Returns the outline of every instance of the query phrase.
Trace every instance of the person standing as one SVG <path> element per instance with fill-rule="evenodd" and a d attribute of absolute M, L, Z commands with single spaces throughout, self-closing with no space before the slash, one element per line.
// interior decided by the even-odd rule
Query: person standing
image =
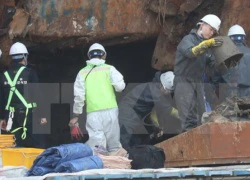
<path fill-rule="evenodd" d="M 175 96 L 175 100 L 179 114 L 180 119 L 182 124 L 182 130 L 186 131 L 196 127 L 201 123 L 201 119 L 202 115 L 205 111 L 206 105 L 204 90 L 204 75 L 206 74 L 206 70 L 215 65 L 215 60 L 214 56 L 211 51 L 211 47 L 221 46 L 223 43 L 223 39 L 219 37 L 214 37 L 217 35 L 220 28 L 221 20 L 217 16 L 212 14 L 208 14 L 201 19 L 197 24 L 198 29 L 192 29 L 190 33 L 184 37 L 178 45 L 176 55 L 174 70 L 175 78 L 174 84 L 175 88 L 174 92 Z"/>
<path fill-rule="evenodd" d="M 44 142 L 41 134 L 35 134 L 35 130 L 33 129 L 33 125 L 36 121 L 33 118 L 33 111 L 38 108 L 38 113 L 40 117 L 38 122 L 42 125 L 46 124 L 47 120 L 41 110 L 43 107 L 37 107 L 37 103 L 36 102 L 38 95 L 36 91 L 39 91 L 39 87 L 37 87 L 38 79 L 37 73 L 33 69 L 26 67 L 27 63 L 28 56 L 28 52 L 26 46 L 20 42 L 16 42 L 11 46 L 9 54 L 12 58 L 12 63 L 7 71 L 0 75 L 0 96 L 1 102 L 0 113 L 1 129 L 8 131 L 15 134 L 16 142 L 16 147 L 31 147 L 44 148 Z"/>
<path fill-rule="evenodd" d="M 250 82 L 248 78 L 248 76 L 250 68 L 250 48 L 247 46 L 246 41 L 246 34 L 244 30 L 240 25 L 236 24 L 236 25 L 231 26 L 229 30 L 228 31 L 228 35 L 243 54 L 244 54 L 242 58 L 240 60 L 238 65 L 229 69 L 227 74 L 224 78 L 228 85 L 229 84 L 230 89 L 234 90 L 234 94 L 233 92 L 230 94 L 233 94 L 237 96 L 243 97 L 245 96 L 250 97 Z M 235 94 L 235 88 L 237 92 Z"/>
<path fill-rule="evenodd" d="M 102 146 L 107 149 L 110 155 L 115 154 L 122 149 L 123 149 L 120 142 L 120 131 L 118 119 L 118 106 L 116 100 L 115 91 L 120 92 L 125 88 L 125 83 L 122 75 L 114 66 L 106 64 L 106 58 L 107 54 L 105 49 L 100 43 L 95 43 L 90 46 L 88 53 L 89 60 L 87 60 L 87 64 L 84 68 L 80 70 L 76 78 L 74 85 L 74 96 L 73 115 L 74 117 L 70 120 L 69 125 L 72 126 L 77 123 L 79 119 L 79 115 L 82 114 L 83 108 L 86 100 L 86 110 L 87 114 L 86 127 L 89 137 L 87 144 L 94 149 L 97 146 Z M 125 151 L 123 155 L 128 154 Z"/>

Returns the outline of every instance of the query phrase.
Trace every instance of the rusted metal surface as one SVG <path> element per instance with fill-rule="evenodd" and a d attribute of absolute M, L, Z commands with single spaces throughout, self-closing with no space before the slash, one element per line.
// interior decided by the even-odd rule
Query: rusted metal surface
<path fill-rule="evenodd" d="M 0 61 L 0 71 L 4 70 L 9 63 L 8 55 L 9 49 L 11 42 L 7 35 L 8 35 L 9 25 L 9 24 L 12 20 L 12 16 L 14 15 L 15 11 L 15 0 L 0 0 L 0 48 L 3 53 L 1 58 Z"/>
<path fill-rule="evenodd" d="M 17 8 L 15 13 L 13 17 L 13 19 L 9 26 L 10 27 L 9 30 L 9 35 L 10 39 L 14 39 L 12 38 L 20 36 L 25 36 L 25 32 L 26 33 L 28 32 L 24 30 L 27 28 L 28 21 L 30 16 L 24 9 Z"/>
<path fill-rule="evenodd" d="M 248 19 L 250 0 L 208 0 L 152 0 L 72 0 L 68 1 L 56 0 L 16 0 L 16 6 L 25 10 L 31 17 L 24 31 L 14 41 L 18 40 L 24 42 L 28 47 L 42 44 L 46 44 L 49 49 L 58 48 L 65 48 L 79 46 L 87 46 L 96 41 L 103 43 L 106 46 L 132 42 L 149 38 L 156 38 L 160 31 L 154 54 L 152 58 L 152 67 L 159 70 L 172 70 L 174 66 L 176 48 L 181 39 L 189 32 L 204 15 L 211 13 L 218 15 L 222 20 L 221 35 L 226 35 L 230 26 L 237 23 L 241 25 L 245 28 L 247 36 L 247 42 L 250 42 Z M 11 6 L 15 6 L 15 0 L 0 0 L 0 26 L 8 27 L 8 22 L 3 13 L 3 7 Z M 4 29 L 3 34 L 7 33 Z"/>
<path fill-rule="evenodd" d="M 0 2 L 0 6 L 15 6 L 15 0 L 1 0 Z"/>
<path fill-rule="evenodd" d="M 170 41 L 169 40 L 168 36 L 162 32 L 158 37 L 156 45 L 152 59 L 151 64 L 151 65 L 154 69 L 161 70 L 173 70 L 175 59 L 176 44 L 166 43 Z"/>
<path fill-rule="evenodd" d="M 3 29 L 8 28 L 8 25 L 11 20 L 12 17 L 15 11 L 14 9 L 15 5 L 15 1 L 13 0 L 2 0 L 0 1 L 0 35 L 4 34 L 2 33 Z"/>
<path fill-rule="evenodd" d="M 161 33 L 159 34 L 154 52 L 152 59 L 152 68 L 159 70 L 173 70 L 174 64 L 176 47 L 186 28 L 184 23 L 188 17 L 190 12 L 193 12 L 204 0 L 190 0 L 186 1 L 180 0 L 161 0 L 157 1 L 151 0 L 146 0 L 147 8 L 157 14 L 157 22 L 162 25 Z M 179 18 L 170 18 L 174 16 Z"/>
<path fill-rule="evenodd" d="M 155 22 L 155 15 L 144 9 L 144 1 L 138 0 L 73 0 L 69 1 L 53 0 L 27 0 L 26 2 L 28 14 L 32 14 L 29 29 L 29 38 L 34 42 L 48 43 L 54 41 L 67 40 L 66 46 L 73 46 L 81 44 L 89 44 L 93 41 L 104 41 L 108 44 L 117 44 L 139 40 L 157 36 L 160 27 Z"/>
<path fill-rule="evenodd" d="M 1 58 L 0 61 L 0 71 L 2 71 L 6 69 L 6 66 L 8 66 L 9 62 L 8 54 L 10 45 L 11 45 L 11 42 L 8 36 L 9 24 L 12 20 L 12 16 L 14 15 L 15 11 L 15 0 L 0 0 L 0 48 L 3 53 Z"/>
<path fill-rule="evenodd" d="M 197 23 L 204 15 L 209 14 L 215 14 L 220 16 L 221 10 L 223 6 L 223 0 L 219 1 L 213 0 L 208 1 L 204 0 L 189 0 L 185 1 L 181 0 L 157 0 L 159 1 L 151 0 L 146 0 L 148 9 L 157 14 L 157 21 L 162 27 L 161 32 L 158 37 L 155 49 L 152 60 L 152 67 L 158 70 L 173 70 L 175 61 L 175 55 L 177 46 L 183 37 L 185 35 L 189 33 L 191 29 L 195 28 Z"/>
<path fill-rule="evenodd" d="M 196 128 L 165 141 L 155 145 L 163 148 L 165 153 L 166 157 L 165 167 L 178 167 L 193 166 L 204 165 L 227 164 L 231 164 L 250 163 L 250 146 L 249 142 L 250 132 L 250 122 L 246 121 L 242 122 L 234 122 L 212 123 L 205 124 L 200 126 Z"/>
<path fill-rule="evenodd" d="M 186 16 L 201 4 L 204 0 L 184 0 L 186 1 L 180 0 L 157 0 L 159 1 L 151 0 L 145 0 L 147 4 L 147 7 L 154 12 L 157 13 L 164 15 L 169 16 L 181 15 Z"/>

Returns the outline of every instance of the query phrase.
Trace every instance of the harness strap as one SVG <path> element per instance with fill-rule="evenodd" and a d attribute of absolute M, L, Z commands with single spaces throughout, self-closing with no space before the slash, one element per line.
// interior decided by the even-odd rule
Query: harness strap
<path fill-rule="evenodd" d="M 15 86 L 20 75 L 25 68 L 26 67 L 21 67 L 18 71 L 14 78 L 14 80 L 12 81 L 7 71 L 5 72 L 4 73 L 5 76 L 11 88 L 10 87 L 9 97 L 8 95 L 8 100 L 7 104 L 5 108 L 7 110 L 9 110 L 10 103 L 12 99 L 14 92 L 18 90 L 16 88 Z M 20 100 L 22 101 L 19 96 L 17 95 Z M 28 103 L 25 100 L 26 104 Z M 24 99 L 23 96 L 22 98 Z"/>
<path fill-rule="evenodd" d="M 27 117 L 29 110 L 30 109 L 26 108 L 26 112 L 25 117 L 23 124 L 23 126 L 21 127 L 19 127 L 11 131 L 11 133 L 14 133 L 21 129 L 23 129 L 23 132 L 21 136 L 22 139 L 25 139 L 27 134 L 26 132 L 27 132 L 26 124 L 27 120 Z"/>
<path fill-rule="evenodd" d="M 7 71 L 4 74 L 11 88 L 10 89 L 7 105 L 6 105 L 5 109 L 11 111 L 9 112 L 13 113 L 15 112 L 15 108 L 10 106 L 11 101 L 13 97 L 14 92 L 15 93 L 19 99 L 23 104 L 26 108 L 26 112 L 24 122 L 22 127 L 19 127 L 11 131 L 11 133 L 17 132 L 18 130 L 23 129 L 23 132 L 21 138 L 24 139 L 26 138 L 26 134 L 27 130 L 26 126 L 27 118 L 28 113 L 30 108 L 37 107 L 37 104 L 35 103 L 27 103 L 27 102 L 23 96 L 16 87 L 15 88 L 18 79 L 20 75 L 25 68 L 26 67 L 21 67 L 18 71 L 14 78 L 14 80 L 12 81 Z"/>

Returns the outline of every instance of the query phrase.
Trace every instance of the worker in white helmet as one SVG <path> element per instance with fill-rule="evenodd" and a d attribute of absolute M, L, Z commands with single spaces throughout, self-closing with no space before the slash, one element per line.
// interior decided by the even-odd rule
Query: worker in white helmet
<path fill-rule="evenodd" d="M 221 46 L 223 43 L 223 39 L 217 36 L 219 32 L 221 21 L 217 16 L 212 14 L 208 14 L 201 19 L 197 24 L 197 29 L 192 29 L 191 32 L 182 39 L 177 48 L 174 70 L 175 78 L 175 88 L 174 95 L 176 104 L 178 109 L 183 131 L 186 131 L 195 127 L 200 124 L 202 114 L 207 110 L 211 110 L 211 107 L 206 107 L 207 103 L 204 100 L 205 95 L 204 92 L 204 76 L 206 73 L 206 69 L 214 65 L 215 61 L 214 56 L 211 51 L 211 47 Z"/>
<path fill-rule="evenodd" d="M 106 64 L 106 58 L 107 54 L 105 49 L 100 43 L 95 43 L 90 46 L 88 53 L 89 60 L 87 60 L 87 64 L 78 74 L 75 81 L 74 86 L 74 104 L 73 109 L 74 117 L 70 120 L 69 124 L 71 127 L 78 122 L 80 113 L 81 115 L 86 101 L 86 110 L 87 114 L 86 127 L 89 137 L 87 144 L 94 149 L 97 146 L 101 146 L 107 149 L 110 155 L 116 155 L 118 154 L 123 156 L 128 153 L 122 148 L 120 141 L 120 131 L 118 119 L 118 106 L 116 100 L 115 92 L 121 92 L 125 87 L 125 83 L 122 75 L 114 66 Z"/>
<path fill-rule="evenodd" d="M 250 67 L 250 48 L 247 47 L 246 40 L 246 35 L 245 31 L 242 26 L 241 26 L 237 24 L 232 26 L 231 26 L 229 30 L 228 31 L 228 35 L 232 40 L 234 43 L 244 55 L 243 56 L 240 60 L 238 65 L 234 67 L 229 69 L 227 74 L 223 77 L 226 82 L 229 86 L 231 91 L 230 92 L 229 96 L 236 95 L 241 97 L 246 96 L 250 96 L 250 82 L 248 78 Z"/>
<path fill-rule="evenodd" d="M 152 82 L 144 83 L 140 84 L 136 86 L 123 97 L 119 103 L 119 120 L 121 128 L 121 141 L 124 148 L 128 149 L 133 146 L 137 145 L 146 144 L 154 144 L 161 141 L 170 136 L 178 134 L 180 130 L 180 123 L 178 117 L 178 110 L 174 107 L 173 98 L 173 91 L 174 89 L 173 85 L 174 75 L 172 71 L 169 71 L 164 73 L 157 72 Z"/>
<path fill-rule="evenodd" d="M 30 86 L 32 84 L 37 85 L 38 81 L 37 73 L 33 69 L 26 67 L 27 63 L 28 55 L 29 54 L 26 47 L 23 43 L 17 42 L 11 46 L 9 54 L 11 56 L 12 60 L 11 66 L 3 74 L 0 78 L 0 98 L 2 103 L 0 111 L 1 127 L 2 129 L 15 134 L 16 142 L 16 146 L 21 147 L 37 147 L 44 148 L 45 146 L 42 136 L 33 134 L 35 133 L 33 127 L 33 109 L 37 109 L 37 103 L 35 102 L 37 99 L 37 93 L 33 91 L 39 90 L 39 88 L 34 88 L 34 85 Z M 42 126 L 48 122 L 41 110 L 40 115 L 39 121 Z M 43 109 L 41 106 L 39 110 Z"/>

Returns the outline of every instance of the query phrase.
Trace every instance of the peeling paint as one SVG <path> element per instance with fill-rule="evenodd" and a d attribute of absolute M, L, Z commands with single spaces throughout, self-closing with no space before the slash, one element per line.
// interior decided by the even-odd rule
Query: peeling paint
<path fill-rule="evenodd" d="M 74 33 L 77 33 L 75 32 L 79 33 L 80 33 L 80 32 L 83 27 L 75 20 L 72 21 L 74 28 Z"/>
<path fill-rule="evenodd" d="M 77 22 L 73 20 L 73 25 L 76 30 L 77 27 Z"/>
<path fill-rule="evenodd" d="M 245 124 L 237 123 L 237 130 L 239 132 L 243 131 L 243 128 L 245 126 Z M 243 127 L 242 126 L 243 126 Z"/>
<path fill-rule="evenodd" d="M 56 0 L 43 0 L 42 3 L 41 16 L 46 19 L 47 22 L 50 23 L 56 18 L 58 17 L 58 13 L 56 9 Z"/>
<path fill-rule="evenodd" d="M 136 0 L 132 1 L 128 0 L 73 0 L 69 1 L 53 0 L 41 0 L 37 1 L 33 0 L 28 0 L 35 4 L 30 7 L 30 11 L 34 12 L 31 17 L 33 24 L 29 31 L 29 36 L 34 37 L 34 41 L 44 42 L 47 43 L 51 41 L 64 39 L 66 37 L 74 36 L 85 37 L 87 33 L 90 41 L 97 39 L 106 39 L 112 43 L 125 43 L 132 42 L 138 39 L 144 39 L 150 37 L 156 37 L 159 30 L 159 26 L 155 25 L 155 14 L 148 14 L 143 7 L 144 3 L 140 0 Z M 116 37 L 120 36 L 119 40 L 110 40 L 112 36 Z M 147 16 L 147 23 L 145 23 L 145 19 L 138 18 Z M 79 43 L 86 43 L 86 41 L 82 41 Z"/>
<path fill-rule="evenodd" d="M 45 18 L 48 23 L 54 22 L 53 21 L 54 19 L 58 17 L 58 13 L 56 9 L 56 1 L 58 0 L 43 0 L 42 2 L 41 15 L 44 19 Z"/>
<path fill-rule="evenodd" d="M 83 7 L 80 6 L 79 8 L 69 7 L 68 6 L 64 7 L 60 7 L 58 4 L 58 0 L 43 0 L 41 6 L 40 16 L 45 19 L 49 23 L 53 22 L 54 20 L 60 16 L 68 16 L 74 13 L 75 12 L 81 12 L 83 11 Z M 63 3 L 62 5 L 64 5 Z"/>
<path fill-rule="evenodd" d="M 91 17 L 85 21 L 85 25 L 89 28 L 91 28 L 91 30 L 95 30 L 95 29 L 98 24 L 98 19 L 97 19 L 93 16 Z"/>
<path fill-rule="evenodd" d="M 87 26 L 88 30 L 93 30 L 93 26 L 92 21 L 94 14 L 95 5 L 95 1 L 91 1 L 90 3 L 90 7 L 88 16 L 88 20 L 85 21 L 85 25 Z"/>
<path fill-rule="evenodd" d="M 69 15 L 73 13 L 73 10 L 72 9 L 68 9 L 63 11 L 63 15 L 67 16 L 68 15 Z"/>
<path fill-rule="evenodd" d="M 106 0 L 102 0 L 101 8 L 102 12 L 101 26 L 102 30 L 105 30 L 105 22 L 107 10 L 108 5 L 108 1 Z"/>

